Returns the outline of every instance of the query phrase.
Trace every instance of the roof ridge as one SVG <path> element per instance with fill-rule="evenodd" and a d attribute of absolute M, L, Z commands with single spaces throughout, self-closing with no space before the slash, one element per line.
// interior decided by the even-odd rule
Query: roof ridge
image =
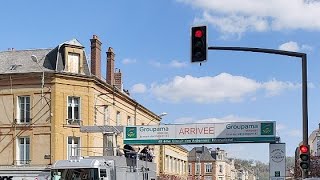
<path fill-rule="evenodd" d="M 12 52 L 25 51 L 29 51 L 44 50 L 51 50 L 55 48 L 38 48 L 36 49 L 25 49 L 15 50 L 17 49 L 12 50 L 8 50 L 0 51 L 1 52 Z"/>

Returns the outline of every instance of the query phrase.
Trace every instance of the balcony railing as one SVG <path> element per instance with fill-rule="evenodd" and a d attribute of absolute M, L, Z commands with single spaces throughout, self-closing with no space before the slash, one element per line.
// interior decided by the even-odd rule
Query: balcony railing
<path fill-rule="evenodd" d="M 70 125 L 81 126 L 82 124 L 82 120 L 78 119 L 66 119 L 66 125 Z"/>
<path fill-rule="evenodd" d="M 22 124 L 23 125 L 27 124 L 31 124 L 32 120 L 32 118 L 24 118 L 20 119 L 15 119 L 15 123 L 18 124 Z"/>
<path fill-rule="evenodd" d="M 31 161 L 32 160 L 14 160 L 14 164 L 17 165 L 21 165 L 22 166 L 26 165 L 30 165 Z"/>

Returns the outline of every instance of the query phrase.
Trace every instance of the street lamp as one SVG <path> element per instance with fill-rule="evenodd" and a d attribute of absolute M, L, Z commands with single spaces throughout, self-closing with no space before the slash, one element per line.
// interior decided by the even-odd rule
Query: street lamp
<path fill-rule="evenodd" d="M 161 123 L 162 117 L 166 116 L 168 113 L 164 112 L 160 113 L 159 115 L 157 115 L 160 120 L 160 124 Z M 150 123 L 154 121 L 155 120 L 149 120 L 148 124 L 147 125 L 151 124 Z"/>
<path fill-rule="evenodd" d="M 38 60 L 37 56 L 33 55 L 31 55 L 31 59 L 35 62 L 36 62 L 36 63 L 40 68 L 42 72 L 41 87 L 41 102 L 43 105 L 43 100 L 44 94 L 43 89 L 44 91 L 44 71 L 43 67 L 39 64 L 39 60 Z"/>
<path fill-rule="evenodd" d="M 167 113 L 166 112 L 162 112 L 162 113 L 158 115 L 161 119 L 162 117 L 167 115 Z"/>
<path fill-rule="evenodd" d="M 160 123 L 162 119 L 162 118 L 168 114 L 169 113 L 163 112 L 157 116 L 161 117 L 160 118 Z"/>

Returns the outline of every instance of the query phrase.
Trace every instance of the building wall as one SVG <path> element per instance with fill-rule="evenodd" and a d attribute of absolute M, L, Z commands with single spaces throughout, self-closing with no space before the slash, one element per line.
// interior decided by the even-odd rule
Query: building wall
<path fill-rule="evenodd" d="M 31 165 L 46 164 L 50 164 L 50 137 L 51 129 L 50 122 L 51 124 L 50 114 L 51 116 L 50 101 L 51 97 L 48 86 L 44 88 L 44 97 L 42 98 L 39 80 L 39 76 L 35 76 L 31 74 L 29 75 L 25 75 L 18 78 L 15 76 L 3 75 L 0 81 L 0 112 L 3 116 L 0 116 L 0 165 L 14 165 L 19 164 L 17 153 L 18 137 L 30 137 L 30 153 Z M 20 124 L 17 116 L 18 96 L 30 96 L 30 119 L 31 117 L 30 123 L 24 124 Z"/>
<path fill-rule="evenodd" d="M 180 146 L 172 145 L 163 145 L 161 146 L 160 147 L 160 151 L 158 171 L 160 176 L 167 177 L 165 176 L 172 177 L 174 176 L 181 179 L 185 179 L 187 178 L 188 162 L 187 163 L 188 155 L 188 151 Z"/>
<path fill-rule="evenodd" d="M 30 165 L 46 165 L 54 163 L 56 160 L 67 159 L 67 145 L 68 136 L 80 137 L 80 150 L 82 156 L 93 156 L 102 155 L 103 149 L 102 133 L 80 133 L 80 125 L 67 125 L 67 118 L 68 96 L 73 96 L 80 97 L 80 116 L 82 124 L 86 126 L 100 125 L 104 125 L 104 114 L 100 112 L 100 108 L 99 103 L 110 106 L 110 112 L 109 117 L 110 121 L 110 125 L 115 125 L 116 115 L 117 110 L 121 113 L 120 125 L 127 125 L 127 117 L 130 116 L 133 124 L 154 124 L 159 122 L 159 118 L 153 113 L 128 97 L 124 94 L 114 90 L 102 82 L 87 77 L 52 74 L 46 74 L 45 87 L 44 89 L 45 97 L 41 99 L 41 93 L 40 74 L 18 74 L 14 78 L 7 76 L 0 80 L 0 111 L 3 115 L 0 119 L 0 165 L 9 165 L 16 164 L 17 137 L 30 137 Z M 29 95 L 31 107 L 31 124 L 19 124 L 15 123 L 17 102 L 18 95 Z M 123 148 L 123 133 L 117 134 L 117 143 Z M 102 93 L 107 93 L 108 97 L 98 96 Z M 159 150 L 155 147 L 155 155 Z"/>
<path fill-rule="evenodd" d="M 205 180 L 215 180 L 216 178 L 216 162 L 214 161 L 201 161 L 200 164 L 200 173 L 197 173 L 196 170 L 196 165 L 200 162 L 189 162 L 190 168 L 190 173 L 188 173 L 188 179 L 192 180 L 196 179 Z M 211 172 L 206 172 L 206 164 L 211 164 L 212 169 Z"/>

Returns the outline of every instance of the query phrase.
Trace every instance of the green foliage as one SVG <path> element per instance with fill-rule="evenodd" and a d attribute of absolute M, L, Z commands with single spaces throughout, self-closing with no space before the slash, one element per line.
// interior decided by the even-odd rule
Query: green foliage
<path fill-rule="evenodd" d="M 259 180 L 269 180 L 269 165 L 268 163 L 264 163 L 260 161 L 254 160 L 249 160 L 235 159 L 235 164 L 236 168 L 243 167 L 253 170 L 258 176 Z M 294 167 L 295 159 L 294 157 L 286 157 L 286 165 L 287 169 L 291 169 Z"/>

